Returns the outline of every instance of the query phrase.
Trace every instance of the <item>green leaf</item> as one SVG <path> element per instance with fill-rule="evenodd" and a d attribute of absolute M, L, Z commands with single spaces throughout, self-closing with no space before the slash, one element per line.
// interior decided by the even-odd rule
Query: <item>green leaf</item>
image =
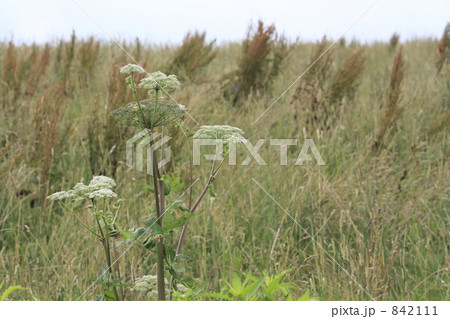
<path fill-rule="evenodd" d="M 187 221 L 191 218 L 195 216 L 197 214 L 189 213 L 184 215 L 178 218 L 174 217 L 173 213 L 169 212 L 164 215 L 164 221 L 162 229 L 165 231 L 163 232 L 168 232 L 180 227 L 184 226 Z"/>
<path fill-rule="evenodd" d="M 167 179 L 171 187 L 172 191 L 177 192 L 183 189 L 183 183 L 181 183 L 178 177 L 174 175 L 169 175 Z"/>
<path fill-rule="evenodd" d="M 154 190 L 153 185 L 148 184 L 143 187 L 151 193 L 154 193 Z"/>
<path fill-rule="evenodd" d="M 300 301 L 310 301 L 316 299 L 311 297 L 310 296 L 310 291 L 308 290 L 297 300 Z"/>
<path fill-rule="evenodd" d="M 266 282 L 268 294 L 273 295 L 277 290 L 279 283 L 286 273 L 290 271 L 291 270 L 286 270 L 277 275 L 273 278 L 269 277 L 267 277 Z"/>
<path fill-rule="evenodd" d="M 254 282 L 248 286 L 242 291 L 241 295 L 245 301 L 247 301 L 251 299 L 256 293 L 261 286 L 264 281 L 266 277 L 267 276 L 263 276 L 260 280 Z"/>
<path fill-rule="evenodd" d="M 26 288 L 19 286 L 10 286 L 4 291 L 0 298 L 0 301 L 5 301 L 11 293 L 12 293 L 18 290 L 25 290 L 29 291 L 32 296 L 34 300 L 36 300 L 33 296 L 32 292 L 30 288 Z"/>
<path fill-rule="evenodd" d="M 201 296 L 206 297 L 215 298 L 217 299 L 230 300 L 230 301 L 234 299 L 230 296 L 222 293 L 207 293 L 205 294 L 201 294 Z"/>
<path fill-rule="evenodd" d="M 185 272 L 186 269 L 185 268 L 182 264 L 178 263 L 173 263 L 172 265 L 172 269 L 178 274 L 180 274 L 184 272 Z"/>
<path fill-rule="evenodd" d="M 109 289 L 104 292 L 104 294 L 105 300 L 110 301 L 116 301 L 116 299 L 115 294 L 113 289 Z"/>
<path fill-rule="evenodd" d="M 139 228 L 135 231 L 134 235 L 134 239 L 136 240 L 139 240 L 146 232 L 147 229 L 145 228 Z"/>
<path fill-rule="evenodd" d="M 146 247 L 144 248 L 150 249 L 154 248 L 156 246 L 156 242 L 153 238 L 153 236 L 149 236 L 144 240 L 143 245 Z"/>
<path fill-rule="evenodd" d="M 161 227 L 158 222 L 158 219 L 156 218 L 151 218 L 144 221 L 144 225 L 151 229 L 152 231 L 153 232 L 157 234 L 162 234 L 163 232 L 162 228 Z"/>
<path fill-rule="evenodd" d="M 196 285 L 196 283 L 194 279 L 192 278 L 188 278 L 181 280 L 181 283 L 185 286 L 190 289 L 194 289 Z"/>
<path fill-rule="evenodd" d="M 122 236 L 122 238 L 124 242 L 134 237 L 134 234 L 129 231 L 122 230 L 121 232 Z"/>
<path fill-rule="evenodd" d="M 181 259 L 191 259 L 191 257 L 186 255 L 181 254 L 178 254 L 177 256 L 176 254 L 175 261 L 177 261 Z"/>
<path fill-rule="evenodd" d="M 165 254 L 166 258 L 170 264 L 171 263 L 175 260 L 176 253 L 174 249 L 170 246 L 166 245 L 164 246 L 165 250 Z"/>
<path fill-rule="evenodd" d="M 181 205 L 177 207 L 179 210 L 186 212 L 190 212 L 189 208 L 186 207 L 182 205 Z"/>
<path fill-rule="evenodd" d="M 212 185 L 211 183 L 208 187 L 209 192 L 210 196 L 215 198 L 217 194 L 216 193 L 214 189 L 213 183 Z"/>
<path fill-rule="evenodd" d="M 164 194 L 166 196 L 170 194 L 171 190 L 171 186 L 167 181 L 163 180 L 163 184 Z"/>

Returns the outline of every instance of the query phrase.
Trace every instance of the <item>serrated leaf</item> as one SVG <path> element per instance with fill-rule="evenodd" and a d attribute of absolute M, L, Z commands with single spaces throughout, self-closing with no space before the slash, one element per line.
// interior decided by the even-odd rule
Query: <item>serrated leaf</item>
<path fill-rule="evenodd" d="M 185 286 L 190 289 L 194 289 L 196 285 L 195 285 L 196 283 L 194 279 L 192 278 L 187 278 L 182 280 L 181 279 L 181 283 Z"/>
<path fill-rule="evenodd" d="M 266 277 L 267 276 L 263 276 L 260 280 L 254 282 L 248 286 L 242 291 L 241 296 L 244 298 L 240 300 L 243 300 L 247 301 L 249 300 L 253 297 L 261 286 L 264 281 Z"/>
<path fill-rule="evenodd" d="M 177 256 L 176 254 L 175 261 L 177 261 L 181 259 L 191 259 L 191 257 L 186 255 L 181 254 L 178 254 Z"/>
<path fill-rule="evenodd" d="M 180 274 L 184 272 L 185 271 L 185 267 L 182 264 L 178 263 L 173 263 L 172 266 L 173 270 L 178 274 Z"/>
<path fill-rule="evenodd" d="M 175 260 L 176 253 L 174 249 L 171 246 L 165 245 L 165 253 L 166 257 L 170 263 Z"/>
<path fill-rule="evenodd" d="M 172 191 L 177 192 L 183 189 L 183 183 L 181 183 L 178 177 L 174 175 L 170 175 L 168 178 L 168 181 L 171 187 Z"/>
<path fill-rule="evenodd" d="M 134 236 L 134 234 L 129 231 L 122 230 L 121 232 L 123 241 L 125 242 L 126 241 L 133 238 Z"/>
<path fill-rule="evenodd" d="M 146 232 L 147 229 L 145 228 L 139 228 L 134 232 L 134 236 L 135 240 L 139 240 Z"/>
<path fill-rule="evenodd" d="M 144 221 L 144 225 L 148 227 L 148 228 L 152 230 L 152 232 L 158 234 L 162 234 L 163 232 L 162 228 L 161 227 L 158 222 L 158 219 L 156 218 L 151 218 Z"/>

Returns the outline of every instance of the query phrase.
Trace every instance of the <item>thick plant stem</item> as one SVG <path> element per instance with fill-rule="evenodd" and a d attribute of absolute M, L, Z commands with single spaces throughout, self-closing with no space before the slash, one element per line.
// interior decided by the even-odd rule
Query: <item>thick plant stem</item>
<path fill-rule="evenodd" d="M 165 296 L 164 263 L 164 246 L 163 239 L 162 237 L 157 245 L 157 280 L 158 300 L 165 300 Z M 160 202 L 158 177 L 159 175 L 159 171 L 157 165 L 156 158 L 155 154 L 152 154 L 153 178 L 153 182 L 156 206 L 157 216 L 157 220 L 158 224 L 162 227 L 162 214 L 165 212 L 162 212 Z"/>
<path fill-rule="evenodd" d="M 100 233 L 101 233 L 101 239 L 100 239 L 104 248 L 106 257 L 108 270 L 112 279 L 113 276 L 112 265 L 111 260 L 109 243 L 109 239 L 105 236 L 100 223 L 100 222 L 97 215 L 96 217 L 97 225 L 98 225 Z M 115 286 L 113 286 L 113 291 L 116 298 L 116 300 L 120 300 L 119 295 Z"/>

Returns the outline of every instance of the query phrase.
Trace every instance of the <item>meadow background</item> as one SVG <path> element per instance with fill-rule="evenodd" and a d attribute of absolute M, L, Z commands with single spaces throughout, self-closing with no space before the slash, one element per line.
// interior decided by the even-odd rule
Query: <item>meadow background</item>
<path fill-rule="evenodd" d="M 268 112 L 252 125 L 261 114 L 333 41 L 324 39 L 316 43 L 287 41 L 264 24 L 261 30 L 253 29 L 245 42 L 216 45 L 200 34 L 190 34 L 180 46 L 149 45 L 136 41 L 119 43 L 149 72 L 159 71 L 179 75 L 183 89 L 173 94 L 199 124 L 226 124 L 242 128 L 253 145 L 260 138 L 298 138 L 301 146 L 289 147 L 288 166 L 279 166 L 279 150 L 265 143 L 260 153 L 269 165 L 224 166 L 215 184 L 216 197 L 204 201 L 199 209 L 200 215 L 191 220 L 183 252 L 192 257 L 185 266 L 205 292 L 217 292 L 237 274 L 274 275 L 290 268 L 283 280 L 295 286 L 295 298 L 309 290 L 311 295 L 323 300 L 369 300 L 369 296 L 319 247 L 317 242 L 377 300 L 449 300 L 449 179 L 450 67 L 443 62 L 439 74 L 435 63 L 440 60 L 438 39 L 419 39 L 401 42 L 395 34 L 389 43 L 376 42 L 369 44 L 340 40 Z M 18 45 L 0 42 L 1 105 L 0 122 L 0 282 L 31 288 L 37 299 L 44 300 L 75 300 L 97 279 L 103 268 L 102 249 L 70 214 L 64 213 L 57 204 L 44 200 L 47 195 L 100 174 L 114 177 L 118 185 L 116 192 L 126 200 L 117 223 L 130 230 L 149 218 L 152 196 L 145 190 L 146 176 L 125 165 L 125 141 L 137 132 L 117 126 L 108 113 L 133 99 L 119 71 L 120 66 L 134 62 L 116 43 L 78 38 L 74 32 L 71 41 L 54 41 L 45 45 Z M 126 282 L 131 285 L 136 277 L 155 273 L 155 257 L 136 244 L 119 261 Z M 174 157 L 168 171 L 179 175 L 185 187 L 189 187 L 189 162 L 191 147 L 177 132 L 169 132 Z M 294 166 L 304 138 L 313 138 L 327 165 L 319 167 L 314 161 Z M 295 220 L 313 236 L 313 241 L 252 179 L 258 181 Z M 209 166 L 194 167 L 193 176 L 205 182 Z M 80 299 L 96 299 L 99 287 L 95 285 Z M 183 123 L 192 132 L 199 127 L 187 116 Z M 146 299 L 126 287 L 128 300 Z M 93 223 L 87 213 L 81 217 L 88 223 Z M 121 246 L 116 250 L 119 256 L 128 246 Z M 200 183 L 194 187 L 194 195 L 201 191 Z M 17 292 L 17 296 L 28 297 L 27 292 Z M 241 150 L 240 160 L 247 155 Z"/>

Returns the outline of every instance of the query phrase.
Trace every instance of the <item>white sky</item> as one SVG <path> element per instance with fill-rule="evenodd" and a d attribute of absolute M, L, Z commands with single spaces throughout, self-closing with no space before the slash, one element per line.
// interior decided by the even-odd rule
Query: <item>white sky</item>
<path fill-rule="evenodd" d="M 0 0 L 0 40 L 13 40 L 17 42 L 43 42 L 61 37 L 68 38 L 73 28 L 81 38 L 93 35 L 99 38 L 108 39 L 107 35 L 76 5 L 75 1 L 87 12 L 115 39 L 134 39 L 137 35 L 143 42 L 162 43 L 178 43 L 188 31 L 207 31 L 208 39 L 217 39 L 219 43 L 227 41 L 240 40 L 245 36 L 249 23 L 261 19 L 268 23 L 275 23 L 277 30 L 283 32 L 289 39 L 315 40 L 321 38 L 324 34 L 335 39 L 344 33 L 376 0 L 271 0 L 192 0 L 188 1 L 178 0 L 39 0 Z M 387 41 L 394 32 L 399 32 L 402 40 L 420 37 L 441 37 L 446 24 L 450 19 L 450 0 L 378 0 L 374 6 L 346 33 L 345 37 L 350 40 L 354 38 L 363 41 L 383 40 Z"/>

